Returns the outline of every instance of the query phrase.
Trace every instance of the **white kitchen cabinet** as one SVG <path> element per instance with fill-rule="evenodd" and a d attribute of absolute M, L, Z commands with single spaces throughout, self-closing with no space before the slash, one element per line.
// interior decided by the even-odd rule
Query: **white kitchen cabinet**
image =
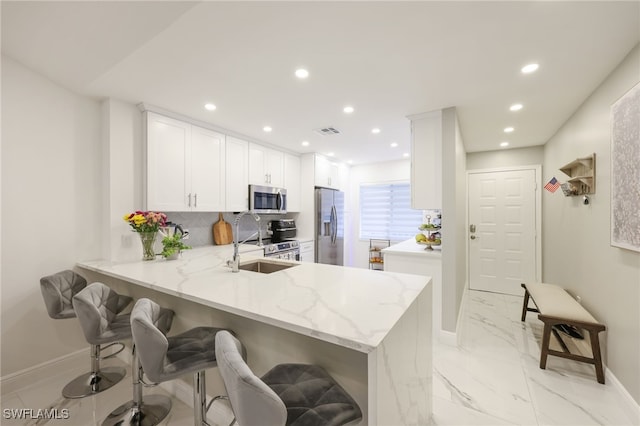
<path fill-rule="evenodd" d="M 233 212 L 240 212 L 248 209 L 248 193 L 249 171 L 249 142 L 233 137 L 227 135 L 226 140 L 226 207 L 224 211 Z"/>
<path fill-rule="evenodd" d="M 315 262 L 314 253 L 314 240 L 309 241 L 301 241 L 299 246 L 300 250 L 300 261 L 305 262 Z"/>
<path fill-rule="evenodd" d="M 321 155 L 315 154 L 315 186 L 337 189 L 341 189 L 340 168 L 338 164 Z"/>
<path fill-rule="evenodd" d="M 265 185 L 277 187 L 284 187 L 284 153 L 256 144 L 250 143 L 249 148 L 249 184 Z"/>
<path fill-rule="evenodd" d="M 161 211 L 222 211 L 225 206 L 225 135 L 151 112 L 147 112 L 147 209 Z"/>
<path fill-rule="evenodd" d="M 294 212 L 299 212 L 301 209 L 301 162 L 300 157 L 286 153 L 284 155 L 284 187 L 287 191 L 287 211 Z"/>
<path fill-rule="evenodd" d="M 411 177 L 412 209 L 442 209 L 442 111 L 438 110 L 428 113 L 410 116 L 411 124 Z"/>

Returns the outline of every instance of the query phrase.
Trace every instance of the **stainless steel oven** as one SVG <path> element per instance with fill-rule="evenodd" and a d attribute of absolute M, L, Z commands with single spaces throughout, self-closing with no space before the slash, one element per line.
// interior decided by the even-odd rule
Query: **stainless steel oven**
<path fill-rule="evenodd" d="M 249 185 L 249 207 L 252 212 L 259 214 L 283 214 L 287 212 L 287 189 L 274 187 L 257 185 Z"/>
<path fill-rule="evenodd" d="M 264 247 L 264 256 L 267 257 L 280 259 L 287 260 L 293 260 L 300 261 L 300 253 L 299 242 L 295 240 L 290 240 L 292 241 L 287 241 L 278 243 L 266 244 Z"/>

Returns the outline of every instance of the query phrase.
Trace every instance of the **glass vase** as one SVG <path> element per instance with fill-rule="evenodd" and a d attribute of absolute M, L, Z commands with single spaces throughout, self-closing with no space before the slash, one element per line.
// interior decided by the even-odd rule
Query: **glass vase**
<path fill-rule="evenodd" d="M 155 259 L 154 245 L 157 234 L 157 230 L 152 232 L 139 232 L 143 250 L 143 260 L 146 261 Z"/>

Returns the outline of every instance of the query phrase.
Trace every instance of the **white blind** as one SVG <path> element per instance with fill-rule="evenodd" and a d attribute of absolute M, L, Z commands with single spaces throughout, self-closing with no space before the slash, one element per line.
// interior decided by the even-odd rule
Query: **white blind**
<path fill-rule="evenodd" d="M 419 232 L 418 227 L 422 222 L 422 211 L 411 209 L 411 198 L 410 183 L 377 184 L 364 184 L 360 186 L 360 239 L 381 238 L 396 241 L 409 239 Z"/>

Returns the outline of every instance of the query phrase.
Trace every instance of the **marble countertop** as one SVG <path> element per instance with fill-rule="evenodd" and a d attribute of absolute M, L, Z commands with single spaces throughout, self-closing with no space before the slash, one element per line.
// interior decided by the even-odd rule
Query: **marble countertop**
<path fill-rule="evenodd" d="M 114 262 L 101 260 L 79 262 L 78 266 L 148 288 L 282 328 L 366 353 L 373 351 L 430 281 L 430 277 L 303 262 L 297 262 L 295 267 L 268 274 L 245 271 L 234 273 L 225 265 L 232 253 L 232 246 L 210 246 L 184 251 L 180 260 L 169 261 L 158 259 L 154 261 Z M 239 253 L 256 250 L 256 246 L 242 245 Z"/>
<path fill-rule="evenodd" d="M 426 245 L 417 244 L 414 238 L 390 246 L 382 250 L 383 253 L 405 254 L 415 256 L 424 256 L 437 258 L 441 258 L 442 255 L 440 247 L 434 247 L 434 250 L 425 250 Z"/>

